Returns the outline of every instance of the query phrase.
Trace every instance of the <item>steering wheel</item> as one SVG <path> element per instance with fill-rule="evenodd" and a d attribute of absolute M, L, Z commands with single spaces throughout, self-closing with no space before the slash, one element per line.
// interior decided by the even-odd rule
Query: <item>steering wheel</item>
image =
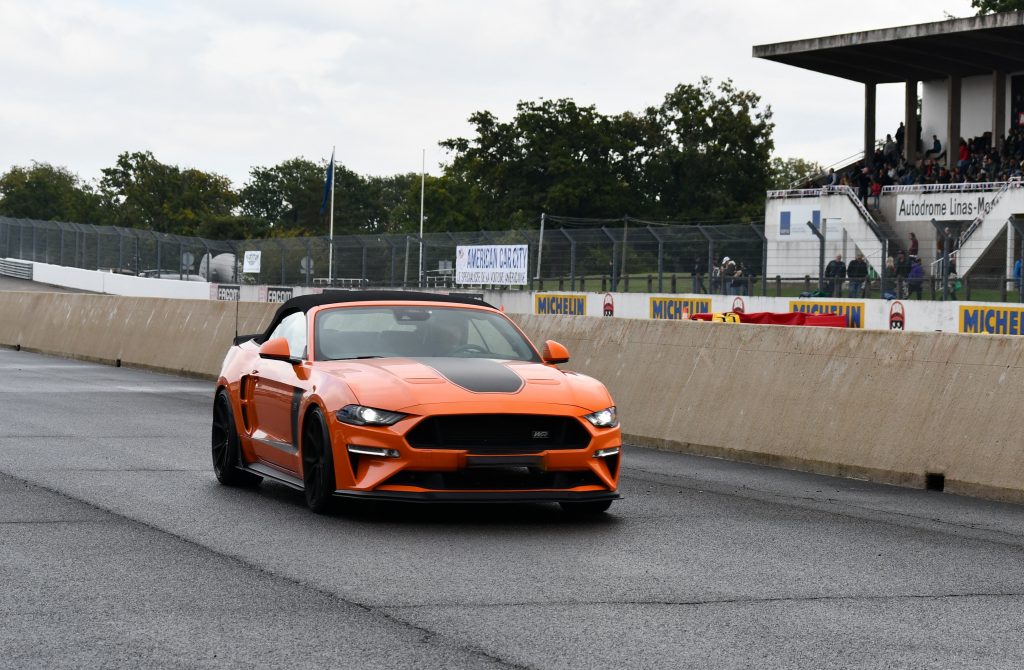
<path fill-rule="evenodd" d="M 474 344 L 465 344 L 458 347 L 452 352 L 453 354 L 466 353 L 489 353 L 486 349 L 478 345 Z"/>

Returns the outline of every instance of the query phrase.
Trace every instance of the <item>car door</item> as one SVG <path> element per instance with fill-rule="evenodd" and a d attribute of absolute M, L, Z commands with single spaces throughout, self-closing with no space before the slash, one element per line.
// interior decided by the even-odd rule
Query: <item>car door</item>
<path fill-rule="evenodd" d="M 299 473 L 298 444 L 298 416 L 300 404 L 307 385 L 297 372 L 296 367 L 289 362 L 259 358 L 252 373 L 252 397 L 255 413 L 252 437 L 254 448 L 260 459 L 294 473 Z M 294 358 L 305 359 L 307 338 L 305 313 L 295 313 L 285 318 L 273 332 L 270 338 L 283 337 L 288 340 L 290 353 Z"/>

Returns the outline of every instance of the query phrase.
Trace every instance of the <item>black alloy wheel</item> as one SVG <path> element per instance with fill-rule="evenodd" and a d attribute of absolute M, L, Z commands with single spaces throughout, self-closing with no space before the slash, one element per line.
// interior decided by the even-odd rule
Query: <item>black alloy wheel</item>
<path fill-rule="evenodd" d="M 560 502 L 559 504 L 564 512 L 569 515 L 579 517 L 594 516 L 606 512 L 612 504 L 612 500 L 600 500 L 598 501 L 574 502 Z"/>
<path fill-rule="evenodd" d="M 304 423 L 302 435 L 302 458 L 304 489 L 307 504 L 314 513 L 321 514 L 328 513 L 332 509 L 334 500 L 333 496 L 336 488 L 333 457 L 330 438 L 323 415 L 319 408 L 314 408 L 307 417 Z"/>
<path fill-rule="evenodd" d="M 263 478 L 240 469 L 241 461 L 240 443 L 227 390 L 221 389 L 216 395 L 213 409 L 212 432 L 212 458 L 215 475 L 220 483 L 227 486 L 245 487 L 258 485 Z"/>

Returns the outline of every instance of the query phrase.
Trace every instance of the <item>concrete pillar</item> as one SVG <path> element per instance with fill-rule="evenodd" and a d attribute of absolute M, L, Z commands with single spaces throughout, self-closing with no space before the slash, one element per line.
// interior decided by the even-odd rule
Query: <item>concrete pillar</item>
<path fill-rule="evenodd" d="M 905 128 L 904 149 L 904 154 L 905 160 L 909 163 L 916 161 L 918 153 L 918 148 L 917 144 L 918 136 L 917 95 L 918 81 L 907 81 L 905 84 L 905 115 L 904 124 Z"/>
<path fill-rule="evenodd" d="M 945 165 L 950 168 L 955 165 L 959 157 L 959 141 L 961 134 L 961 76 L 951 75 L 948 79 L 947 94 L 947 135 L 945 144 L 946 158 Z"/>
<path fill-rule="evenodd" d="M 867 163 L 873 155 L 875 146 L 876 132 L 875 126 L 876 120 L 876 84 L 872 83 L 865 83 L 864 129 L 864 149 L 865 163 Z"/>
<path fill-rule="evenodd" d="M 1001 150 L 1003 144 L 1002 139 L 1007 131 L 1007 127 L 1005 115 L 1006 97 L 1006 73 L 996 70 L 993 74 L 992 124 L 992 139 L 993 147 L 997 150 Z"/>

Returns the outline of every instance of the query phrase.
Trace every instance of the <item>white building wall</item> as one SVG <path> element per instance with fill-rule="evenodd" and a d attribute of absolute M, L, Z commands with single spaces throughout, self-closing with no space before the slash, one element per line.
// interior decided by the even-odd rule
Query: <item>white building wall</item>
<path fill-rule="evenodd" d="M 922 82 L 922 114 L 921 125 L 922 151 L 927 151 L 931 148 L 933 134 L 938 136 L 944 147 L 948 146 L 946 135 L 948 119 L 947 108 L 947 83 L 945 79 Z"/>
<path fill-rule="evenodd" d="M 961 79 L 961 136 L 966 139 L 983 135 L 991 130 L 993 88 L 991 75 L 982 75 Z M 956 150 L 960 138 L 946 138 L 948 118 L 947 109 L 948 87 L 945 78 L 922 82 L 922 133 L 923 151 L 928 151 L 931 147 L 933 133 L 938 136 L 944 147 Z M 1011 107 L 1011 77 L 1022 74 L 1020 71 L 1006 75 L 1006 98 L 1004 114 L 1007 128 L 997 129 L 996 133 L 1004 136 L 1011 123 L 1010 113 Z"/>
<path fill-rule="evenodd" d="M 992 130 L 992 95 L 993 91 L 991 74 L 986 76 L 970 77 L 962 79 L 961 94 L 961 137 L 967 139 L 980 136 Z M 959 138 L 954 138 L 950 144 L 954 148 L 958 148 Z"/>

